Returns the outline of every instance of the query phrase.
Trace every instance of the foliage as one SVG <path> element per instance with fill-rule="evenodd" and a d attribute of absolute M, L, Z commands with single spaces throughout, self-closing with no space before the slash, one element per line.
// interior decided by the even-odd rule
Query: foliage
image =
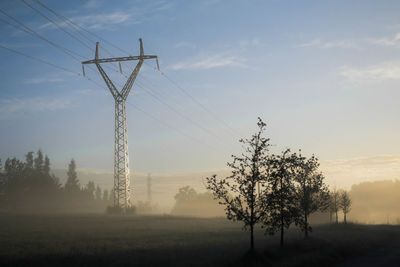
<path fill-rule="evenodd" d="M 65 186 L 65 190 L 69 193 L 73 194 L 77 194 L 80 190 L 80 187 L 79 182 L 77 177 L 76 166 L 74 159 L 71 159 L 71 160 L 68 166 L 67 179 Z"/>
<path fill-rule="evenodd" d="M 254 247 L 254 226 L 264 217 L 264 211 L 260 194 L 257 194 L 257 186 L 265 181 L 267 174 L 267 169 L 264 163 L 268 157 L 269 139 L 263 136 L 266 125 L 259 117 L 257 125 L 259 129 L 257 133 L 253 134 L 250 139 L 241 139 L 240 142 L 244 147 L 244 152 L 239 156 L 232 155 L 233 161 L 227 165 L 233 170 L 231 176 L 221 179 L 217 179 L 216 175 L 206 178 L 206 188 L 211 191 L 216 199 L 218 199 L 220 204 L 224 205 L 227 217 L 230 220 L 243 222 L 243 227 L 245 230 L 250 229 L 250 246 L 253 251 Z"/>
<path fill-rule="evenodd" d="M 295 218 L 295 222 L 305 234 L 306 238 L 308 236 L 308 232 L 312 230 L 311 226 L 309 224 L 308 219 L 311 214 L 318 211 L 322 212 L 327 210 L 329 203 L 329 191 L 327 187 L 324 183 L 324 177 L 322 173 L 318 171 L 319 165 L 318 159 L 313 155 L 308 159 L 300 154 L 297 155 L 296 172 L 294 178 L 296 183 L 295 185 L 295 189 L 297 208 L 297 214 Z"/>
<path fill-rule="evenodd" d="M 223 209 L 217 204 L 219 203 L 215 201 L 211 192 L 207 192 L 199 193 L 189 186 L 186 186 L 179 189 L 178 193 L 175 196 L 175 204 L 171 212 L 172 215 L 188 216 L 207 217 L 211 217 L 222 216 L 224 213 Z"/>
<path fill-rule="evenodd" d="M 68 171 L 68 178 L 64 187 L 59 183 L 59 179 L 51 173 L 51 163 L 49 157 L 43 154 L 39 149 L 36 154 L 33 152 L 28 152 L 25 157 L 25 162 L 15 158 L 10 158 L 6 159 L 4 166 L 0 171 L 0 208 L 3 210 L 36 212 L 34 211 L 53 211 L 100 210 L 104 210 L 109 201 L 94 200 L 95 182 L 89 182 L 85 188 L 81 189 L 77 175 L 75 161 L 71 160 Z M 100 186 L 97 189 L 101 194 Z"/>
<path fill-rule="evenodd" d="M 346 225 L 347 221 L 347 215 L 350 211 L 351 209 L 351 204 L 352 202 L 348 192 L 344 190 L 343 190 L 340 195 L 340 208 L 342 209 L 344 216 L 344 222 Z"/>
<path fill-rule="evenodd" d="M 292 154 L 289 149 L 281 153 L 281 155 L 273 156 L 267 161 L 269 173 L 265 180 L 269 189 L 264 191 L 262 197 L 262 205 L 265 211 L 264 213 L 263 224 L 269 234 L 271 235 L 280 230 L 280 243 L 282 247 L 283 245 L 284 230 L 288 228 L 295 219 L 297 210 L 296 201 L 296 194 L 294 184 L 294 180 L 296 168 L 297 158 L 296 154 Z"/>
<path fill-rule="evenodd" d="M 335 215 L 335 223 L 338 224 L 338 212 L 340 208 L 340 193 L 335 187 L 330 193 L 330 197 L 329 202 L 330 204 L 329 207 L 331 215 L 333 212 Z"/>

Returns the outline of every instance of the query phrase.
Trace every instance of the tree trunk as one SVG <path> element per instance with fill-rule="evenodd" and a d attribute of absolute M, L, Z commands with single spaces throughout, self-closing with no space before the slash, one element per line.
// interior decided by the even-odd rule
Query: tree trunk
<path fill-rule="evenodd" d="M 280 243 L 280 247 L 283 247 L 284 243 L 284 224 L 283 215 L 281 218 L 281 228 Z"/>
<path fill-rule="evenodd" d="M 335 214 L 336 224 L 338 224 L 338 213 L 336 210 Z"/>
<path fill-rule="evenodd" d="M 305 238 L 308 238 L 308 218 L 307 213 L 306 211 L 304 215 L 305 217 L 305 222 L 304 226 L 305 228 L 304 227 L 305 234 Z"/>
<path fill-rule="evenodd" d="M 332 223 L 332 218 L 333 216 L 332 211 L 330 211 L 330 223 Z"/>
<path fill-rule="evenodd" d="M 344 224 L 347 224 L 346 215 L 346 213 L 344 213 Z"/>
<path fill-rule="evenodd" d="M 250 236 L 251 234 L 250 239 L 250 250 L 253 251 L 254 251 L 254 229 L 253 229 L 254 227 L 252 223 L 250 226 Z"/>

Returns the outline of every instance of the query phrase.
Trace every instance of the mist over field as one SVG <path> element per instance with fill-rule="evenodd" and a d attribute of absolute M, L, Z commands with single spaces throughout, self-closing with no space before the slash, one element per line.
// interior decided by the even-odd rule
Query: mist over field
<path fill-rule="evenodd" d="M 390 180 L 369 181 L 353 184 L 350 188 L 349 192 L 353 201 L 352 212 L 348 215 L 348 219 L 353 222 L 372 224 L 400 224 L 400 211 L 397 204 L 400 203 L 400 181 L 395 179 Z M 178 189 L 188 185 L 200 193 L 205 193 L 204 178 L 214 173 L 210 172 L 163 175 L 151 174 L 152 182 L 152 198 L 153 204 L 158 208 L 152 212 L 158 214 L 169 214 L 173 210 L 175 203 L 174 196 L 178 193 Z M 113 173 L 109 172 L 90 170 L 83 170 L 77 169 L 79 180 L 85 185 L 88 181 L 94 181 L 103 188 L 108 189 L 112 188 L 112 181 Z M 147 182 L 148 174 L 132 174 L 133 188 L 133 195 L 135 200 L 144 202 L 147 201 Z M 207 217 L 221 216 L 225 215 L 224 211 L 215 202 L 207 208 L 214 207 L 215 209 L 209 211 L 195 212 L 188 206 L 186 210 L 180 211 L 179 215 Z M 66 180 L 66 170 L 56 169 L 52 172 L 59 178 L 63 184 Z M 329 215 L 327 214 L 321 214 L 314 218 L 314 222 L 321 223 L 329 222 Z M 221 171 L 217 171 L 218 175 L 224 177 L 229 175 L 229 169 Z M 343 218 L 342 214 L 339 214 L 341 221 Z M 336 174 L 340 172 L 335 168 Z M 342 171 L 346 172 L 347 168 Z"/>
<path fill-rule="evenodd" d="M 196 1 L 174 0 L 0 0 L 0 240 L 0 267 L 31 266 L 53 266 L 236 267 L 400 267 L 400 261 L 400 15 L 400 0 L 331 1 L 309 0 L 298 1 L 282 0 L 208 0 Z"/>

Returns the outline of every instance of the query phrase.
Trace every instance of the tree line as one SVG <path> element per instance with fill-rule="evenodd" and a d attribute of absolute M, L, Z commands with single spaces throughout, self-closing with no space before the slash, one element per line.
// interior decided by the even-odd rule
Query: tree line
<path fill-rule="evenodd" d="M 273 235 L 278 232 L 280 233 L 280 246 L 284 246 L 284 233 L 293 224 L 300 228 L 306 237 L 312 229 L 309 223 L 309 216 L 313 213 L 318 211 L 325 212 L 329 211 L 331 215 L 335 213 L 336 223 L 338 223 L 338 210 L 343 210 L 345 223 L 346 216 L 350 210 L 351 202 L 348 192 L 335 190 L 331 192 L 324 182 L 324 176 L 319 170 L 319 161 L 316 156 L 306 157 L 300 152 L 292 152 L 289 148 L 278 154 L 270 153 L 270 139 L 264 136 L 266 125 L 259 117 L 257 125 L 259 130 L 248 139 L 239 140 L 245 150 L 238 156 L 232 155 L 233 160 L 227 164 L 232 170 L 231 175 L 225 178 L 219 178 L 215 175 L 206 178 L 206 188 L 212 192 L 214 197 L 225 209 L 228 220 L 243 222 L 245 230 L 250 230 L 250 249 L 254 250 L 254 227 L 260 224 L 267 234 Z"/>
<path fill-rule="evenodd" d="M 81 187 L 77 174 L 75 160 L 71 160 L 68 167 L 67 178 L 65 184 L 61 184 L 59 179 L 51 172 L 49 156 L 43 154 L 40 149 L 36 153 L 32 152 L 26 153 L 24 162 L 14 157 L 6 159 L 3 165 L 0 159 L 0 209 L 10 211 L 25 211 L 29 212 L 44 211 L 92 211 L 100 209 L 104 211 L 106 206 L 110 204 L 113 195 L 106 190 L 102 190 L 99 185 L 96 186 L 94 182 L 90 181 L 85 185 Z"/>

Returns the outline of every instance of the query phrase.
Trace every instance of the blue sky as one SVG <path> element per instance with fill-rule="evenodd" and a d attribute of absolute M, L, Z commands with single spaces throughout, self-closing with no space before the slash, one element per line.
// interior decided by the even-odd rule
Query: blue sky
<path fill-rule="evenodd" d="M 376 177 L 399 178 L 399 172 L 384 172 L 400 163 L 400 104 L 400 22 L 399 1 L 102 1 L 42 1 L 57 12 L 134 55 L 139 51 L 138 37 L 143 38 L 145 53 L 159 55 L 161 69 L 195 99 L 235 130 L 229 129 L 204 110 L 158 72 L 152 69 L 156 62 L 149 61 L 144 65 L 128 99 L 127 109 L 131 172 L 175 173 L 208 171 L 224 168 L 231 154 L 240 152 L 239 138 L 251 134 L 256 128 L 257 116 L 262 117 L 268 126 L 268 134 L 276 152 L 288 147 L 296 150 L 301 148 L 306 154 L 316 153 L 331 174 L 355 159 L 362 159 L 355 176 L 366 175 L 366 165 L 370 166 L 371 159 L 382 158 Z M 0 92 L 0 158 L 15 156 L 22 157 L 26 152 L 40 148 L 49 155 L 55 168 L 64 168 L 72 156 L 81 168 L 111 170 L 113 165 L 114 102 L 110 93 L 84 78 L 23 57 L 0 48 L 2 84 Z M 70 57 L 41 40 L 18 30 L 0 21 L 1 45 L 26 53 L 80 73 L 81 65 Z M 67 35 L 20 1 L 1 1 L 0 8 L 50 40 L 90 59 L 95 56 L 92 51 Z M 101 45 L 100 56 L 109 57 L 102 48 L 108 49 L 115 56 L 127 56 L 119 50 L 93 37 Z M 86 69 L 86 76 L 104 85 L 97 71 Z M 125 78 L 111 69 L 106 69 L 118 84 L 124 84 Z M 25 1 L 59 23 L 58 19 L 31 0 Z M 337 173 L 337 177 L 330 177 L 331 181 L 352 179 Z M 134 63 L 122 66 L 127 73 Z M 157 121 L 138 110 L 134 106 L 155 117 Z M 3 13 L 0 18 L 12 22 Z M 158 121 L 168 123 L 169 128 Z"/>

